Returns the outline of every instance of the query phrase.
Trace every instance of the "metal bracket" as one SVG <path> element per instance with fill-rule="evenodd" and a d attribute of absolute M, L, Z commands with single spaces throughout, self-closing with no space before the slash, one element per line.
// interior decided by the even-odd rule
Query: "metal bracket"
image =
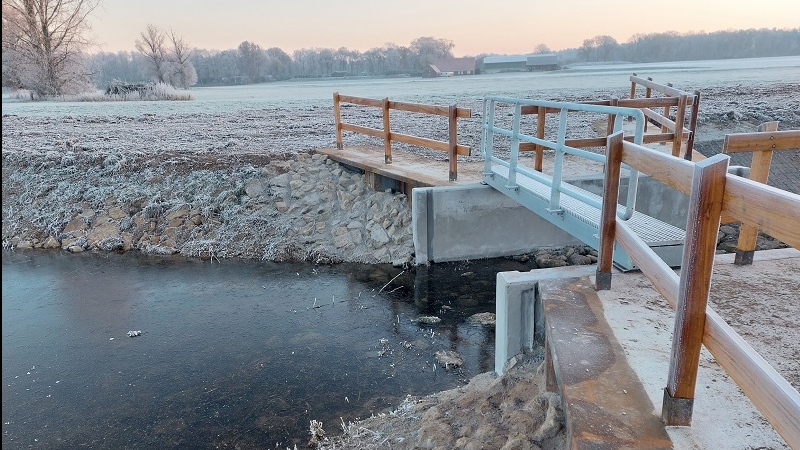
<path fill-rule="evenodd" d="M 548 213 L 553 214 L 559 216 L 563 216 L 564 211 L 562 208 L 556 209 L 548 209 L 550 208 L 546 209 Z"/>
<path fill-rule="evenodd" d="M 673 398 L 669 393 L 667 388 L 664 388 L 664 392 L 662 408 L 662 419 L 665 425 L 670 426 L 691 426 L 694 399 L 690 398 Z"/>

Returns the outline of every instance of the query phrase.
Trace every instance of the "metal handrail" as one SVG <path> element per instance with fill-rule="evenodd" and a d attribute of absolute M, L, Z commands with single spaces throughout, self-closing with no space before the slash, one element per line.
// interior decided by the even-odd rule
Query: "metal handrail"
<path fill-rule="evenodd" d="M 533 179 L 551 188 L 549 211 L 556 213 L 560 212 L 560 194 L 564 194 L 600 209 L 601 203 L 597 199 L 571 189 L 568 184 L 562 183 L 563 159 L 566 153 L 599 162 L 605 162 L 605 156 L 566 145 L 566 120 L 568 111 L 575 111 L 606 114 L 614 117 L 614 131 L 621 131 L 624 116 L 635 119 L 634 143 L 643 144 L 645 118 L 644 114 L 639 108 L 610 106 L 581 103 L 575 103 L 488 96 L 483 102 L 481 151 L 485 159 L 484 175 L 491 175 L 493 162 L 507 167 L 509 171 L 507 189 L 517 189 L 516 177 L 518 173 Z M 559 110 L 559 128 L 556 142 L 528 135 L 520 132 L 520 120 L 523 106 L 534 106 Z M 527 142 L 551 149 L 555 151 L 555 161 L 552 178 L 543 176 L 518 163 L 520 142 Z M 639 173 L 634 169 L 626 167 L 630 172 L 628 191 L 624 212 L 618 214 L 625 221 L 634 214 Z M 497 102 L 514 105 L 514 116 L 511 130 L 495 126 L 495 109 Z M 507 162 L 493 155 L 495 133 L 511 138 L 510 158 Z"/>

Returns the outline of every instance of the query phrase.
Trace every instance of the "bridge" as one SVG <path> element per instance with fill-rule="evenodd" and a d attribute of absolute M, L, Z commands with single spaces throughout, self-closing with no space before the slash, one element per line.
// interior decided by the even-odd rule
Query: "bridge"
<path fill-rule="evenodd" d="M 507 199 L 598 250 L 598 265 L 498 274 L 495 372 L 502 374 L 513 355 L 544 345 L 547 389 L 561 394 L 571 448 L 674 448 L 663 425 L 692 425 L 700 346 L 704 346 L 790 447 L 800 445 L 800 394 L 708 305 L 719 222 L 739 221 L 742 225 L 735 264 L 752 264 L 755 233 L 760 229 L 799 249 L 800 235 L 795 225 L 800 209 L 800 196 L 765 185 L 772 152 L 800 147 L 800 131 L 777 132 L 775 123 L 758 133 L 726 136 L 724 152 L 754 152 L 749 181 L 721 155 L 710 158 L 691 154 L 700 93 L 689 94 L 633 76 L 630 99 L 575 103 L 496 97 L 484 98 L 480 124 L 483 186 L 473 188 L 467 195 L 480 195 L 481 188 Z M 605 317 L 599 293 L 611 289 L 612 265 L 623 271 L 639 268 L 655 289 L 676 312 L 669 365 L 660 418 L 652 414 L 653 405 Z M 391 179 L 398 170 L 391 167 L 391 141 L 411 142 L 450 152 L 449 185 L 457 182 L 456 156 L 466 150 L 455 142 L 455 119 L 473 115 L 454 106 L 429 112 L 450 117 L 449 143 L 421 140 L 389 130 L 388 109 L 423 111 L 422 106 L 348 98 L 356 103 L 384 107 L 384 130 L 342 124 L 337 112 L 337 139 L 340 149 L 342 129 L 385 138 L 384 167 L 363 161 L 356 167 Z M 684 229 L 642 212 L 636 205 L 641 173 L 688 198 Z M 564 167 L 568 159 L 592 161 L 604 167 L 602 197 L 564 179 Z M 521 233 L 545 233 L 535 225 L 503 214 L 499 205 L 494 213 Z M 569 136 L 577 124 L 596 124 L 605 121 L 603 137 Z M 472 228 L 485 228 L 479 238 L 509 239 L 503 233 L 509 230 L 472 220 Z M 414 200 L 414 221 L 434 223 L 431 200 L 424 206 Z M 542 169 L 542 154 L 546 149 L 554 153 L 554 164 L 547 174 Z M 406 192 L 418 181 L 407 171 L 402 178 Z M 620 202 L 620 175 L 628 176 L 628 190 Z M 347 165 L 347 152 L 323 151 Z M 646 86 L 646 98 L 635 98 L 637 84 Z M 557 126 L 546 128 L 547 115 L 557 115 Z M 428 210 L 424 219 L 416 219 L 419 210 Z M 426 178 L 427 185 L 448 186 Z M 651 99 L 652 91 L 661 92 L 665 96 Z M 648 123 L 659 126 L 648 131 Z M 678 275 L 672 268 L 683 267 Z"/>
<path fill-rule="evenodd" d="M 483 182 L 583 243 L 598 250 L 601 200 L 600 196 L 574 184 L 564 182 L 563 170 L 566 156 L 603 164 L 606 136 L 620 130 L 628 131 L 627 139 L 639 144 L 655 145 L 673 155 L 691 159 L 699 100 L 699 92 L 693 94 L 634 75 L 630 79 L 630 98 L 573 103 L 494 97 L 484 98 L 481 120 L 481 153 L 484 158 Z M 458 155 L 471 155 L 471 149 L 456 142 L 458 119 L 472 119 L 471 110 L 453 105 L 448 107 L 405 103 L 394 101 L 362 98 L 333 93 L 338 148 L 320 150 L 333 159 L 363 171 L 367 182 L 377 189 L 389 188 L 406 193 L 411 205 L 413 187 L 458 185 Z M 636 170 L 626 170 L 629 174 L 626 201 L 618 207 L 620 216 L 671 266 L 680 266 L 685 232 L 674 223 L 652 217 L 636 209 L 639 176 Z M 441 141 L 400 132 L 389 123 L 390 110 L 447 117 L 449 140 Z M 409 161 L 398 160 L 399 164 L 393 164 L 392 141 L 448 152 L 448 177 L 439 179 Z M 341 107 L 343 103 L 382 110 L 382 128 L 372 128 L 345 122 Z M 343 131 L 358 133 L 383 140 L 383 147 L 346 147 L 343 142 Z M 623 270 L 636 269 L 634 262 L 620 249 L 615 255 L 614 265 Z M 577 124 L 585 128 L 587 124 L 599 124 L 598 137 L 573 136 Z M 543 173 L 542 158 L 545 150 L 554 151 L 555 163 L 551 173 Z M 521 156 L 535 155 L 528 167 L 521 163 Z M 644 89 L 644 96 L 637 96 L 637 89 Z M 428 254 L 426 250 L 417 248 L 417 254 Z M 556 115 L 556 126 L 548 118 Z M 464 237 L 478 242 L 484 239 Z M 430 236 L 433 231 L 427 230 L 424 234 Z M 559 245 L 554 242 L 540 245 Z"/>

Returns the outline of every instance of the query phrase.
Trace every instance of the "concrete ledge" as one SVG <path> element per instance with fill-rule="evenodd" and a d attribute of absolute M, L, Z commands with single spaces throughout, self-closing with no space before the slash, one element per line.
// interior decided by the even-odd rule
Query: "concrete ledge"
<path fill-rule="evenodd" d="M 673 445 L 640 380 L 628 364 L 622 348 L 604 317 L 602 305 L 589 277 L 545 280 L 538 284 L 546 325 L 546 359 L 548 370 L 548 387 L 557 389 L 561 395 L 565 413 L 568 439 L 573 449 L 671 449 Z"/>
<path fill-rule="evenodd" d="M 528 272 L 511 271 L 498 273 L 496 285 L 496 322 L 495 345 L 495 372 L 499 375 L 503 374 L 507 362 L 515 355 L 533 350 L 534 344 L 543 345 L 545 338 L 545 328 L 538 286 L 538 282 L 549 279 L 568 278 L 588 276 L 596 272 L 596 266 L 567 266 L 563 267 L 533 270 Z"/>

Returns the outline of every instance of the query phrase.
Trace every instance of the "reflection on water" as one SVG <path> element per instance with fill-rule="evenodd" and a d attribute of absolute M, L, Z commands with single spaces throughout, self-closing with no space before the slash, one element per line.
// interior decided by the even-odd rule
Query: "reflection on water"
<path fill-rule="evenodd" d="M 317 266 L 225 261 L 221 264 L 182 259 L 110 254 L 2 253 L 3 447 L 8 448 L 165 448 L 271 448 L 304 444 L 310 419 L 322 420 L 328 432 L 336 432 L 339 423 L 379 412 L 402 401 L 406 394 L 420 395 L 461 385 L 475 374 L 493 369 L 494 332 L 464 322 L 470 314 L 494 310 L 494 282 L 497 270 L 526 270 L 519 263 L 503 260 L 438 265 L 414 269 L 358 265 Z M 460 370 L 434 370 L 434 353 L 445 348 L 462 354 L 466 362 Z M 435 326 L 412 321 L 421 314 L 435 314 L 444 320 Z M 141 330 L 141 337 L 129 338 L 126 332 Z"/>

